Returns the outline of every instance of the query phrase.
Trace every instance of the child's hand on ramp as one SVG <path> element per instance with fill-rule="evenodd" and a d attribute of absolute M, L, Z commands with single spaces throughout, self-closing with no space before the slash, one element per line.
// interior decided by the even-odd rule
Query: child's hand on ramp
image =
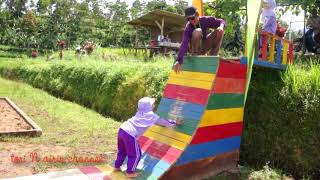
<path fill-rule="evenodd" d="M 176 125 L 182 125 L 183 124 L 183 120 L 178 120 L 180 119 L 176 120 Z"/>
<path fill-rule="evenodd" d="M 181 68 L 181 65 L 177 60 L 174 65 L 174 69 L 176 73 L 179 73 Z"/>

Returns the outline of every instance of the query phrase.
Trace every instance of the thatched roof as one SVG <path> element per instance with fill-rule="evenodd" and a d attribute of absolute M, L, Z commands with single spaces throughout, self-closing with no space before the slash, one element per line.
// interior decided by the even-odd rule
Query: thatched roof
<path fill-rule="evenodd" d="M 170 12 L 161 10 L 155 10 L 153 11 L 148 13 L 140 17 L 129 22 L 127 23 L 134 26 L 136 26 L 153 27 L 158 28 L 157 24 L 154 22 L 157 21 L 161 24 L 162 20 L 163 17 L 164 19 L 164 29 L 168 30 L 169 31 L 181 31 L 184 29 L 186 22 L 184 16 Z"/>

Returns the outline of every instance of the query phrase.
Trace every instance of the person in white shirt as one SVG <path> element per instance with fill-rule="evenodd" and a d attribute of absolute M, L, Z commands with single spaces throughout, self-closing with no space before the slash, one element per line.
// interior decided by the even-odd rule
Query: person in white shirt
<path fill-rule="evenodd" d="M 262 23 L 263 21 L 262 27 L 262 31 L 272 33 L 270 34 L 274 34 L 276 33 L 277 25 L 275 10 L 276 10 L 276 4 L 275 0 L 263 0 L 262 18 Z"/>

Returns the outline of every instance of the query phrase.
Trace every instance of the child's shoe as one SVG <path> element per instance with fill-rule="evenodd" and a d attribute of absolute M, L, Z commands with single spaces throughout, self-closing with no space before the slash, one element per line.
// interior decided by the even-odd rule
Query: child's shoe
<path fill-rule="evenodd" d="M 139 176 L 139 173 L 135 172 L 133 173 L 126 173 L 126 176 L 129 178 L 134 178 Z"/>
<path fill-rule="evenodd" d="M 122 170 L 119 168 L 115 168 L 114 167 L 113 172 L 118 172 Z"/>

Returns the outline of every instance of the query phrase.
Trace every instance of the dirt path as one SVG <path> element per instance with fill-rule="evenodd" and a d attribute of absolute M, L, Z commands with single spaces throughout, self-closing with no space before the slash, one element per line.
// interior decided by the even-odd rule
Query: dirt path
<path fill-rule="evenodd" d="M 0 142 L 0 179 L 3 178 L 32 175 L 33 174 L 44 173 L 52 171 L 56 171 L 90 165 L 96 165 L 106 163 L 110 163 L 110 160 L 115 156 L 114 153 L 104 153 L 90 152 L 89 149 L 79 149 L 53 145 L 48 145 L 30 144 L 19 142 Z M 81 161 L 85 158 L 89 158 L 87 160 Z M 65 160 L 61 164 L 61 159 Z M 40 161 L 36 162 L 36 160 L 37 159 Z M 70 160 L 71 157 L 72 163 Z M 37 158 L 35 156 L 36 153 Z"/>
<path fill-rule="evenodd" d="M 113 153 L 100 154 L 82 150 L 60 146 L 52 145 L 43 145 L 29 144 L 21 142 L 0 142 L 0 178 L 5 178 L 21 176 L 25 176 L 35 174 L 61 170 L 79 167 L 89 165 L 97 165 L 103 163 L 108 163 L 114 155 Z"/>
<path fill-rule="evenodd" d="M 49 155 L 56 156 L 60 155 L 61 156 L 66 154 L 70 149 L 65 147 L 59 146 L 47 145 L 40 145 L 28 144 L 24 143 L 0 142 L 0 178 L 12 177 L 30 175 L 41 172 L 41 166 L 45 166 L 39 162 L 32 162 L 32 158 L 30 156 L 31 153 L 37 153 L 39 157 Z M 43 167 L 44 173 L 46 170 L 50 170 Z"/>

